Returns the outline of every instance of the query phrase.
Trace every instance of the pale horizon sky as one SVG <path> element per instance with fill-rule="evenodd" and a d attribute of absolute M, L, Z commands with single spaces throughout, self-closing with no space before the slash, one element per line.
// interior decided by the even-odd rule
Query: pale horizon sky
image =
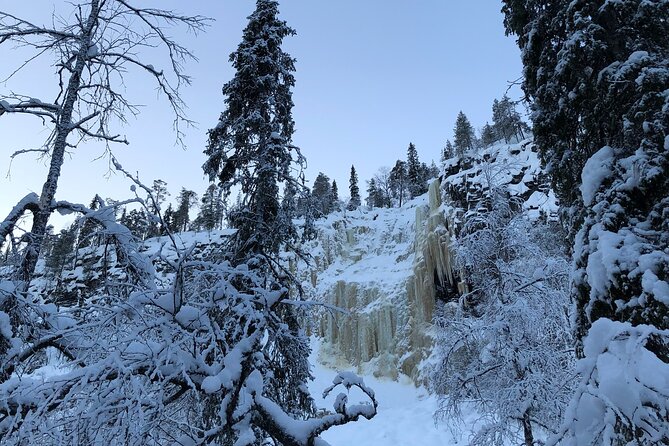
<path fill-rule="evenodd" d="M 342 0 L 335 2 L 312 0 L 285 0 L 280 2 L 281 17 L 298 32 L 284 41 L 284 48 L 297 60 L 293 115 L 297 129 L 294 140 L 308 160 L 307 177 L 312 183 L 319 171 L 337 181 L 341 198 L 348 195 L 348 179 L 351 163 L 356 166 L 364 199 L 367 180 L 382 166 L 392 166 L 396 159 L 405 159 L 408 142 L 416 144 L 421 161 L 437 161 L 446 139 L 450 139 L 457 111 L 463 110 L 477 129 L 491 118 L 491 102 L 504 94 L 510 82 L 521 76 L 520 54 L 512 38 L 505 37 L 499 0 L 456 0 Z M 191 49 L 200 61 L 189 63 L 186 72 L 194 78 L 193 85 L 182 91 L 190 116 L 199 127 L 186 129 L 186 151 L 176 146 L 167 101 L 156 95 L 150 80 L 142 74 L 129 73 L 126 82 L 132 102 L 145 105 L 136 119 L 131 117 L 125 127 L 116 126 L 129 138 L 130 146 L 111 146 L 114 153 L 127 170 L 137 173 L 148 186 L 157 178 L 165 180 L 174 200 L 182 186 L 202 194 L 208 183 L 201 170 L 208 129 L 215 125 L 224 106 L 221 88 L 234 74 L 227 59 L 241 41 L 241 33 L 256 2 L 248 0 L 191 1 L 161 0 L 158 5 L 188 14 L 200 14 L 216 19 L 205 33 L 195 37 L 176 30 L 169 33 Z M 4 218 L 16 202 L 31 191 L 39 193 L 46 174 L 47 162 L 27 153 L 10 162 L 10 154 L 17 150 L 40 145 L 50 131 L 32 117 L 5 114 L 0 119 L 0 217 Z M 110 172 L 103 145 L 86 143 L 73 150 L 64 167 L 56 199 L 88 204 L 96 192 L 106 198 L 123 199 L 131 197 L 130 182 Z M 11 91 L 51 102 L 56 81 L 49 56 L 30 65 L 22 74 L 0 85 L 0 96 Z M 36 0 L 43 8 L 35 8 L 35 2 L 0 1 L 0 9 L 39 23 L 48 23 L 51 10 L 69 11 L 66 0 Z M 0 45 L 0 80 L 5 78 L 24 61 L 24 53 L 5 44 Z M 514 87 L 509 94 L 517 99 L 521 92 Z"/>

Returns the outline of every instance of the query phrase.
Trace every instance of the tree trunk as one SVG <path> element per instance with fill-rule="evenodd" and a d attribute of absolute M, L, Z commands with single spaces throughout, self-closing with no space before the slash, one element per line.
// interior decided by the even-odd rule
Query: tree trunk
<path fill-rule="evenodd" d="M 72 129 L 72 117 L 81 84 L 81 76 L 86 64 L 93 31 L 98 20 L 99 8 L 99 0 L 90 0 L 91 10 L 86 22 L 86 26 L 81 33 L 81 39 L 74 68 L 69 79 L 62 107 L 58 114 L 52 153 L 48 174 L 40 195 L 39 210 L 34 215 L 31 230 L 28 236 L 28 243 L 19 276 L 26 290 L 33 276 L 37 261 L 39 257 L 54 199 L 67 145 L 67 139 Z"/>
<path fill-rule="evenodd" d="M 534 442 L 532 428 L 530 419 L 529 412 L 526 411 L 523 416 L 522 421 L 524 436 L 524 442 L 525 446 L 533 446 Z"/>

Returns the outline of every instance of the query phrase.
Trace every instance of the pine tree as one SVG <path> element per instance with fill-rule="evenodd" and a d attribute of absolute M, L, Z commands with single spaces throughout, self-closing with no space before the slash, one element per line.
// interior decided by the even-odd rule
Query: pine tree
<path fill-rule="evenodd" d="M 441 162 L 443 163 L 447 160 L 455 156 L 455 150 L 450 140 L 447 139 L 447 140 L 441 154 Z"/>
<path fill-rule="evenodd" d="M 151 199 L 147 199 L 148 212 L 153 216 L 157 216 L 161 209 L 161 204 L 165 202 L 170 195 L 167 189 L 167 184 L 164 180 L 158 179 L 153 181 L 151 192 Z M 147 238 L 158 236 L 162 232 L 158 225 L 158 219 L 152 216 L 149 220 L 149 226 L 147 236 Z"/>
<path fill-rule="evenodd" d="M 565 224 L 569 227 L 574 244 L 573 299 L 576 303 L 577 353 L 596 367 L 599 353 L 615 355 L 630 382 L 637 380 L 636 359 L 626 355 L 643 355 L 666 365 L 669 361 L 669 337 L 658 332 L 669 328 L 666 286 L 669 275 L 669 219 L 669 167 L 668 152 L 669 108 L 666 104 L 666 92 L 669 87 L 669 2 L 624 0 L 613 2 L 603 0 L 542 2 L 535 0 L 504 0 L 506 30 L 517 36 L 524 63 L 524 91 L 532 101 L 533 131 L 536 145 L 551 172 L 554 187 L 564 207 Z M 666 395 L 660 396 L 650 388 L 625 398 L 638 404 L 619 406 L 610 395 L 594 367 L 585 374 L 581 395 L 577 394 L 573 413 L 592 413 L 591 418 L 600 422 L 583 431 L 574 419 L 567 423 L 563 434 L 579 444 L 666 444 L 669 440 L 666 415 Z M 595 333 L 589 352 L 583 347 L 593 329 Z"/>
<path fill-rule="evenodd" d="M 177 208 L 174 213 L 173 220 L 174 227 L 173 230 L 181 232 L 189 229 L 190 218 L 189 215 L 190 209 L 197 203 L 197 195 L 194 191 L 188 190 L 182 187 L 182 188 L 177 198 Z"/>
<path fill-rule="evenodd" d="M 512 142 L 513 138 L 520 140 L 525 137 L 524 133 L 525 125 L 516 109 L 515 105 L 505 93 L 501 101 L 495 99 L 492 106 L 493 120 L 493 126 L 495 134 L 504 139 L 506 143 Z"/>
<path fill-rule="evenodd" d="M 196 228 L 198 228 L 209 231 L 220 227 L 222 219 L 223 203 L 222 205 L 221 191 L 214 182 L 207 187 L 207 188 L 201 199 L 200 210 L 196 218 L 193 223 Z"/>
<path fill-rule="evenodd" d="M 398 201 L 398 205 L 401 207 L 408 191 L 407 188 L 407 167 L 405 162 L 398 160 L 393 168 L 390 172 L 390 186 L 393 198 Z"/>
<path fill-rule="evenodd" d="M 488 147 L 494 144 L 497 140 L 497 134 L 494 127 L 487 122 L 486 123 L 481 131 L 481 142 L 484 147 Z"/>
<path fill-rule="evenodd" d="M 333 205 L 333 196 L 331 187 L 329 177 L 321 172 L 319 172 L 314 182 L 311 195 L 315 209 L 317 212 L 316 217 L 322 217 L 327 215 L 332 211 Z"/>
<path fill-rule="evenodd" d="M 350 210 L 354 210 L 358 208 L 361 204 L 361 200 L 359 188 L 358 183 L 358 178 L 357 173 L 354 166 L 352 164 L 350 173 L 349 184 L 350 200 L 347 209 Z"/>
<path fill-rule="evenodd" d="M 454 148 L 457 155 L 461 157 L 466 151 L 474 148 L 474 142 L 475 136 L 473 127 L 464 113 L 460 111 L 456 119 L 454 130 Z"/>
<path fill-rule="evenodd" d="M 332 206 L 332 210 L 339 210 L 340 208 L 339 198 L 338 191 L 338 187 L 336 181 L 333 179 L 331 187 Z"/>

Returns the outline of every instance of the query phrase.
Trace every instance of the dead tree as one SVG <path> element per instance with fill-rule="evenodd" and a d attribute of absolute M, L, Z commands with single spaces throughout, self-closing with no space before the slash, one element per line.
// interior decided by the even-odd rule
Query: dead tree
<path fill-rule="evenodd" d="M 14 44 L 34 50 L 34 55 L 28 60 L 49 56 L 57 60 L 54 67 L 58 76 L 59 88 L 56 97 L 50 100 L 38 99 L 29 94 L 0 95 L 0 116 L 11 113 L 32 115 L 53 128 L 43 147 L 16 152 L 13 156 L 27 152 L 38 152 L 50 158 L 49 169 L 39 197 L 26 197 L 4 223 L 0 223 L 0 246 L 11 231 L 19 217 L 30 210 L 32 214 L 32 228 L 25 237 L 26 244 L 22 264 L 16 276 L 27 287 L 33 275 L 50 215 L 54 210 L 54 201 L 65 153 L 87 140 L 129 144 L 125 137 L 113 130 L 113 125 L 124 122 L 129 115 L 137 115 L 138 109 L 125 94 L 123 84 L 131 72 L 140 71 L 152 78 L 173 109 L 177 140 L 181 141 L 181 126 L 189 123 L 179 92 L 180 87 L 191 82 L 184 72 L 185 62 L 194 58 L 192 53 L 169 36 L 166 31 L 169 27 L 182 26 L 193 32 L 203 31 L 209 19 L 199 16 L 182 15 L 172 11 L 134 6 L 140 3 L 129 0 L 81 0 L 73 4 L 74 12 L 69 21 L 59 17 L 53 17 L 58 26 L 48 27 L 36 24 L 0 10 L 0 45 Z M 144 59 L 143 50 L 161 48 L 166 52 L 164 69 L 153 65 Z M 10 77 L 20 75 L 27 63 L 20 64 Z"/>

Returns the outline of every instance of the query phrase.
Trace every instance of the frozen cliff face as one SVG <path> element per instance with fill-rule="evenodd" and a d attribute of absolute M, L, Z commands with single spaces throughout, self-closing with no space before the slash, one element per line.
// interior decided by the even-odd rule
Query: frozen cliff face
<path fill-rule="evenodd" d="M 444 281 L 451 281 L 448 250 L 448 236 L 440 206 L 439 182 L 435 182 L 427 195 L 414 199 L 400 208 L 347 211 L 337 212 L 318 222 L 318 238 L 309 246 L 314 259 L 310 267 L 302 266 L 301 274 L 311 286 L 308 291 L 311 298 L 325 304 L 329 307 L 320 311 L 313 327 L 329 345 L 330 353 L 375 375 L 397 378 L 400 372 L 410 376 L 416 381 L 420 381 L 420 362 L 428 356 L 431 346 L 431 327 L 436 291 Z M 435 273 L 441 282 L 435 283 Z M 333 306 L 346 311 L 333 310 Z"/>
<path fill-rule="evenodd" d="M 423 366 L 429 359 L 433 341 L 432 321 L 437 302 L 456 299 L 468 289 L 466 283 L 452 267 L 452 256 L 449 249 L 459 226 L 480 203 L 481 198 L 490 184 L 507 185 L 510 193 L 518 197 L 531 218 L 556 218 L 557 204 L 530 140 L 514 144 L 500 144 L 446 161 L 442 178 L 431 183 L 428 194 L 410 201 L 400 208 L 347 211 L 337 212 L 317 222 L 318 237 L 307 248 L 315 258 L 311 266 L 302 265 L 297 269 L 307 285 L 308 297 L 325 305 L 311 320 L 311 329 L 324 338 L 326 351 L 320 358 L 336 365 L 337 359 L 358 366 L 363 372 L 395 378 L 402 372 L 419 384 L 423 379 Z"/>

